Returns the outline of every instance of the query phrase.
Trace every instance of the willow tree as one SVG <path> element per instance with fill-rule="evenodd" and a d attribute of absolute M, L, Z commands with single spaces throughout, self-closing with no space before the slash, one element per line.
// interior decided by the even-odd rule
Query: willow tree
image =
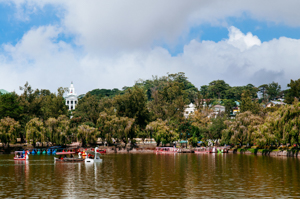
<path fill-rule="evenodd" d="M 300 143 L 300 104 L 297 100 L 291 105 L 281 106 L 278 110 L 272 113 L 269 113 L 263 126 L 261 126 L 257 132 L 257 137 L 262 141 L 268 137 L 272 138 L 271 142 L 272 141 L 278 144 L 284 143 L 282 144 L 295 144 L 299 145 Z M 266 143 L 269 143 L 271 141 L 266 140 Z M 263 139 L 261 138 L 266 137 Z"/>
<path fill-rule="evenodd" d="M 14 119 L 9 117 L 6 117 L 0 120 L 0 138 L 2 142 L 7 144 L 8 147 L 9 145 L 9 143 L 16 140 L 17 136 L 19 136 L 18 130 L 20 127 L 20 126 L 19 122 L 15 121 Z"/>
<path fill-rule="evenodd" d="M 100 133 L 101 138 L 103 139 L 105 138 L 109 144 L 112 144 L 112 138 L 116 138 L 117 142 L 122 141 L 126 144 L 128 143 L 128 140 L 132 140 L 134 138 L 135 134 L 135 119 L 126 117 L 119 117 L 115 115 L 110 115 L 105 112 L 101 112 L 99 118 L 97 122 L 97 126 Z"/>
<path fill-rule="evenodd" d="M 86 146 L 88 142 L 89 143 L 95 143 L 96 139 L 96 129 L 87 125 L 81 125 L 78 127 L 78 131 L 77 138 L 81 140 L 82 146 Z"/>
<path fill-rule="evenodd" d="M 57 119 L 55 118 L 48 118 L 45 123 L 46 131 L 46 140 L 52 142 L 52 144 L 57 145 L 64 145 L 67 143 L 71 142 L 71 137 L 72 135 L 70 131 L 70 121 L 68 117 L 64 115 L 60 115 Z"/>
<path fill-rule="evenodd" d="M 33 145 L 34 147 L 36 146 L 36 142 L 38 141 L 43 143 L 45 139 L 45 128 L 43 122 L 38 118 L 33 118 L 27 123 L 25 128 L 26 132 L 26 140 L 31 140 L 33 141 Z"/>
<path fill-rule="evenodd" d="M 56 141 L 57 144 L 64 145 L 73 141 L 74 137 L 73 131 L 71 131 L 70 126 L 70 121 L 68 117 L 64 115 L 60 115 L 57 119 L 58 123 L 58 127 L 57 129 L 58 131 L 56 139 L 53 141 Z"/>
<path fill-rule="evenodd" d="M 45 122 L 46 138 L 47 142 L 52 142 L 52 144 L 56 143 L 56 140 L 54 139 L 56 136 L 57 132 L 57 128 L 58 124 L 56 123 L 58 123 L 56 118 L 55 118 L 49 117 L 51 118 L 48 118 Z"/>
<path fill-rule="evenodd" d="M 222 132 L 222 141 L 228 141 L 228 137 L 232 143 L 239 144 L 241 145 L 246 143 L 253 144 L 254 138 L 254 133 L 258 128 L 258 126 L 264 122 L 263 118 L 257 115 L 255 115 L 249 111 L 246 111 L 246 112 L 238 114 L 235 120 L 231 121 L 229 120 L 225 121 L 226 128 Z"/>
<path fill-rule="evenodd" d="M 167 121 L 164 121 L 160 119 L 157 119 L 157 120 L 150 123 L 146 126 L 146 131 L 147 129 L 150 133 L 151 134 L 151 138 L 153 137 L 155 140 L 157 144 L 158 147 L 160 143 L 165 144 L 170 143 L 178 139 L 178 135 L 171 127 L 167 125 Z"/>

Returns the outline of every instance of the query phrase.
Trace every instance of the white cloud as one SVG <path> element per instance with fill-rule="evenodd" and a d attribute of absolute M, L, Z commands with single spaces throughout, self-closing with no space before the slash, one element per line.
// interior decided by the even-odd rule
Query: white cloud
<path fill-rule="evenodd" d="M 231 26 L 229 29 L 229 38 L 228 43 L 243 51 L 252 47 L 256 45 L 260 46 L 261 45 L 261 41 L 259 40 L 257 36 L 253 36 L 252 33 L 248 32 L 246 35 L 241 32 L 240 30 L 235 27 Z"/>
<path fill-rule="evenodd" d="M 256 45 L 260 39 L 250 33 L 244 34 L 234 27 L 231 28 L 228 39 L 219 42 L 205 41 L 199 42 L 194 40 L 184 47 L 184 52 L 178 56 L 172 57 L 166 49 L 159 47 L 152 49 L 137 50 L 128 52 L 124 52 L 112 57 L 91 54 L 87 53 L 80 54 L 69 45 L 63 42 L 53 42 L 57 36 L 62 30 L 53 26 L 47 26 L 30 30 L 15 46 L 9 45 L 4 46 L 5 53 L 1 56 L 0 62 L 1 74 L 0 85 L 6 85 L 6 90 L 14 90 L 27 81 L 35 88 L 45 88 L 54 91 L 61 86 L 68 86 L 69 82 L 73 80 L 78 93 L 83 93 L 96 88 L 120 88 L 133 85 L 135 81 L 140 78 L 145 79 L 151 78 L 152 75 L 165 75 L 168 73 L 185 72 L 188 78 L 198 87 L 208 83 L 213 80 L 219 79 L 223 79 L 231 85 L 244 85 L 251 83 L 257 86 L 264 83 L 269 83 L 273 81 L 278 81 L 284 88 L 290 79 L 298 79 L 300 72 L 300 40 L 290 39 L 284 37 Z M 233 43 L 243 41 L 247 47 L 241 51 L 240 46 L 235 43 Z M 239 39 L 232 40 L 235 36 Z"/>
<path fill-rule="evenodd" d="M 88 2 L 55 0 L 47 1 L 26 0 L 22 1 L 15 1 L 20 12 L 18 16 L 22 16 L 30 21 L 31 14 L 49 4 L 60 8 L 61 25 L 53 26 L 45 26 L 33 28 L 25 34 L 16 45 L 3 44 L 0 56 L 0 67 L 1 73 L 0 86 L 8 90 L 16 90 L 27 81 L 35 88 L 46 88 L 54 91 L 60 86 L 68 86 L 72 79 L 79 94 L 97 88 L 109 88 L 131 86 L 138 78 L 147 79 L 154 75 L 164 75 L 168 73 L 185 72 L 192 82 L 198 87 L 216 79 L 223 79 L 233 85 L 244 85 L 250 83 L 257 85 L 277 81 L 284 87 L 292 79 L 298 79 L 300 59 L 300 41 L 283 37 L 279 39 L 261 43 L 260 39 L 251 33 L 243 33 L 237 28 L 230 26 L 228 38 L 218 42 L 193 40 L 185 46 L 182 54 L 172 57 L 167 50 L 161 47 L 152 46 L 155 41 L 161 41 L 176 44 L 178 37 L 184 35 L 193 26 L 205 23 L 226 26 L 226 17 L 238 17 L 246 13 L 255 19 L 281 23 L 292 26 L 300 26 L 299 1 L 272 1 L 272 5 L 259 1 L 238 1 L 234 0 L 224 1 L 177 1 L 173 0 L 157 1 L 113 1 L 92 1 Z M 60 34 L 69 34 L 74 35 L 76 46 L 62 41 L 56 41 Z"/>

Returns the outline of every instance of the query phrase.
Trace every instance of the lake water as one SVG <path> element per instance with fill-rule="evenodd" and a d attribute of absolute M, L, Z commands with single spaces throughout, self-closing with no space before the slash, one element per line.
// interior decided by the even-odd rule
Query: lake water
<path fill-rule="evenodd" d="M 87 197 L 106 198 L 190 198 L 255 198 L 259 197 L 280 198 L 295 198 L 300 197 L 300 159 L 283 157 L 272 157 L 236 154 L 140 154 L 107 154 L 102 156 L 103 162 L 87 165 L 83 163 L 54 163 L 53 155 L 30 155 L 29 160 L 25 162 L 13 160 L 13 155 L 0 155 L 0 198 L 52 198 L 56 197 L 69 198 L 83 198 Z"/>

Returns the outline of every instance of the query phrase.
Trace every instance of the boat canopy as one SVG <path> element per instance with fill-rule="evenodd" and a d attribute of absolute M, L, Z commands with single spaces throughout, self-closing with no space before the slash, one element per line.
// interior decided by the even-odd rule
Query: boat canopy
<path fill-rule="evenodd" d="M 23 153 L 23 151 L 15 151 L 15 155 L 17 153 Z"/>
<path fill-rule="evenodd" d="M 62 155 L 75 154 L 75 152 L 57 152 L 56 155 Z"/>

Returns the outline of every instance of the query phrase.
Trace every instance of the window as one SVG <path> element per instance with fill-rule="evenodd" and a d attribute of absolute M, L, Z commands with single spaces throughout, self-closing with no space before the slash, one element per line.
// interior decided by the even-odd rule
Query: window
<path fill-rule="evenodd" d="M 71 101 L 71 104 L 73 104 L 73 101 Z"/>
<path fill-rule="evenodd" d="M 187 114 L 189 114 L 187 110 L 186 113 Z"/>
<path fill-rule="evenodd" d="M 75 101 L 75 104 L 77 104 L 77 101 Z"/>
<path fill-rule="evenodd" d="M 69 104 L 69 101 L 67 101 L 67 104 Z"/>
<path fill-rule="evenodd" d="M 73 110 L 73 106 L 71 106 L 71 110 Z"/>

